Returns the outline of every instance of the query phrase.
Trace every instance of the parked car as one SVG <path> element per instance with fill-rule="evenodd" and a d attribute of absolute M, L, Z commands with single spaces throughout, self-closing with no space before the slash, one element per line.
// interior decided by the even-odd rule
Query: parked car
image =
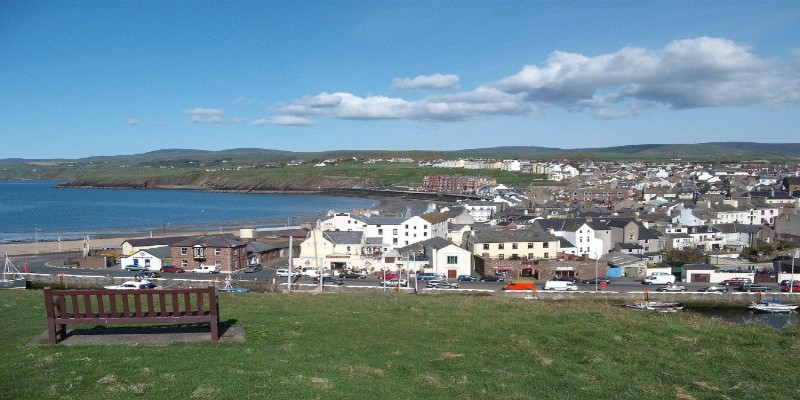
<path fill-rule="evenodd" d="M 505 285 L 500 289 L 504 290 L 532 290 L 536 288 L 535 282 L 529 281 L 520 281 L 518 282 L 511 282 Z"/>
<path fill-rule="evenodd" d="M 349 271 L 340 275 L 340 277 L 350 279 L 366 279 L 366 275 L 351 271 Z"/>
<path fill-rule="evenodd" d="M 791 283 L 794 285 L 792 286 L 800 286 L 800 275 L 798 275 L 798 279 L 790 280 L 787 279 L 780 282 L 780 286 L 782 287 L 787 286 Z"/>
<path fill-rule="evenodd" d="M 657 291 L 662 292 L 684 292 L 687 290 L 685 286 L 681 285 L 673 284 L 667 284 L 669 285 L 662 286 L 657 289 Z"/>
<path fill-rule="evenodd" d="M 786 286 L 781 286 L 780 291 L 783 292 L 792 292 L 790 293 L 800 292 L 800 285 L 796 285 L 792 286 L 784 285 Z"/>
<path fill-rule="evenodd" d="M 193 273 L 197 273 L 212 274 L 219 273 L 220 271 L 219 267 L 215 265 L 201 265 L 194 269 L 190 271 Z"/>
<path fill-rule="evenodd" d="M 397 287 L 395 286 L 407 287 L 409 282 L 405 279 L 392 279 L 390 280 L 385 280 L 380 283 L 381 286 L 388 287 Z"/>
<path fill-rule="evenodd" d="M 104 286 L 105 289 L 124 290 L 152 289 L 156 288 L 157 285 L 147 280 L 130 280 L 118 285 L 114 285 Z"/>
<path fill-rule="evenodd" d="M 277 269 L 276 272 L 276 276 L 279 277 L 295 277 L 300 275 L 296 272 L 292 272 L 288 269 Z"/>
<path fill-rule="evenodd" d="M 581 281 L 581 283 L 586 284 L 595 285 L 593 284 L 598 284 L 603 283 L 608 284 L 612 283 L 610 279 L 605 277 L 600 277 L 598 278 L 594 278 Z"/>
<path fill-rule="evenodd" d="M 184 273 L 185 269 L 175 266 L 164 266 L 160 269 L 162 273 Z"/>
<path fill-rule="evenodd" d="M 737 290 L 744 292 L 768 292 L 773 289 L 768 286 L 763 284 L 757 283 L 745 283 L 740 286 Z"/>
<path fill-rule="evenodd" d="M 490 282 L 503 282 L 504 278 L 492 275 L 484 275 L 479 278 L 479 281 Z"/>
<path fill-rule="evenodd" d="M 343 279 L 339 279 L 332 277 L 327 277 L 323 276 L 322 279 L 322 284 L 325 285 L 343 285 L 344 283 Z M 316 277 L 312 279 L 314 284 L 318 284 L 319 283 L 319 279 L 320 278 Z"/>
<path fill-rule="evenodd" d="M 376 273 L 377 277 L 382 280 L 389 280 L 398 279 L 399 277 L 397 273 L 390 272 L 386 272 L 385 274 L 382 272 L 378 272 L 380 273 Z"/>
<path fill-rule="evenodd" d="M 457 278 L 458 281 L 475 281 L 478 279 L 473 276 L 469 275 L 459 275 Z"/>
<path fill-rule="evenodd" d="M 133 264 L 123 267 L 128 271 L 146 271 L 149 269 L 143 265 L 137 264 Z"/>
<path fill-rule="evenodd" d="M 143 272 L 135 275 L 135 278 L 140 279 L 147 279 L 160 278 L 161 276 L 158 272 L 152 271 L 146 271 L 148 272 Z"/>
<path fill-rule="evenodd" d="M 458 283 L 452 283 L 446 280 L 444 280 L 434 279 L 427 282 L 426 287 L 431 288 L 457 288 L 459 287 Z"/>
<path fill-rule="evenodd" d="M 735 278 L 727 279 L 722 281 L 721 284 L 727 286 L 740 286 L 746 283 L 750 283 L 753 281 L 749 278 L 743 277 L 733 277 Z"/>
<path fill-rule="evenodd" d="M 704 287 L 699 289 L 700 292 L 718 292 L 725 293 L 729 291 L 729 290 L 728 286 L 723 285 L 719 284 L 720 285 L 715 285 Z"/>
<path fill-rule="evenodd" d="M 259 264 L 254 264 L 256 265 L 252 265 L 248 266 L 245 268 L 243 270 L 244 273 L 254 273 L 262 270 L 262 266 Z"/>
<path fill-rule="evenodd" d="M 555 281 L 564 281 L 569 282 L 576 283 L 580 282 L 580 279 L 576 276 L 568 276 L 564 275 L 566 276 L 559 276 L 552 279 L 550 280 Z"/>
<path fill-rule="evenodd" d="M 434 273 L 421 273 L 417 274 L 417 280 L 430 280 L 441 279 L 444 277 L 440 274 Z"/>

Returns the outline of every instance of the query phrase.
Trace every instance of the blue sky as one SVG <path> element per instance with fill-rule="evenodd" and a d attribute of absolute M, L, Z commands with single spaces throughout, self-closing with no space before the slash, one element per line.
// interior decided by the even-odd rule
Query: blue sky
<path fill-rule="evenodd" d="M 99 155 L 135 154 L 165 148 L 224 149 L 246 147 L 299 151 L 348 149 L 447 150 L 514 145 L 574 148 L 650 143 L 692 143 L 718 141 L 799 142 L 800 121 L 800 1 L 214 1 L 0 1 L 0 158 L 76 158 Z"/>

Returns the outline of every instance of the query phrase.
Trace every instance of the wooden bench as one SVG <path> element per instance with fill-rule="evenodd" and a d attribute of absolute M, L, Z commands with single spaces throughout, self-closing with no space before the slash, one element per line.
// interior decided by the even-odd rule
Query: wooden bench
<path fill-rule="evenodd" d="M 215 287 L 211 286 L 207 288 L 196 288 L 125 290 L 103 289 L 77 290 L 56 290 L 49 288 L 44 289 L 48 325 L 49 343 L 56 344 L 60 335 L 62 339 L 66 337 L 66 325 L 127 324 L 154 323 L 163 324 L 179 324 L 210 323 L 211 341 L 219 341 L 219 326 L 218 300 Z"/>

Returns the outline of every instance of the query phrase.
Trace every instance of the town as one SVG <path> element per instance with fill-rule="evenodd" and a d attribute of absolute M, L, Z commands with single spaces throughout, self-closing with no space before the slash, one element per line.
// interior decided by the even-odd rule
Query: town
<path fill-rule="evenodd" d="M 421 164 L 472 170 L 474 175 L 441 174 L 425 176 L 421 186 L 388 189 L 423 194 L 447 194 L 463 197 L 452 202 L 415 200 L 391 213 L 374 210 L 334 210 L 303 226 L 280 228 L 242 227 L 239 236 L 223 235 L 130 239 L 123 246 L 120 267 L 159 270 L 166 264 L 187 271 L 211 264 L 215 272 L 232 273 L 293 256 L 283 264 L 299 276 L 396 273 L 427 273 L 449 280 L 503 277 L 545 280 L 585 280 L 591 278 L 643 278 L 654 273 L 669 273 L 684 282 L 719 283 L 738 276 L 759 283 L 775 283 L 793 278 L 792 257 L 800 241 L 800 178 L 797 165 L 780 165 L 757 162 L 717 165 L 684 162 L 654 163 L 635 162 L 535 163 L 512 160 L 459 160 Z M 479 169 L 497 169 L 546 175 L 546 179 L 526 187 L 499 185 L 494 179 L 480 175 Z M 749 266 L 733 268 L 720 265 L 720 260 L 740 260 Z M 320 169 L 337 161 L 327 160 L 319 165 Z M 411 163 L 411 159 L 389 161 Z"/>

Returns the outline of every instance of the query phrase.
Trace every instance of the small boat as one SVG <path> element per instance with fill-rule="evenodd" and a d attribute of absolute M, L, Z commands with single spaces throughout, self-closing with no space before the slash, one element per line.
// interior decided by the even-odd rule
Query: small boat
<path fill-rule="evenodd" d="M 132 280 L 126 281 L 118 285 L 114 285 L 104 286 L 105 289 L 126 290 L 151 289 L 158 287 L 155 283 L 145 279 L 139 279 L 137 280 Z"/>
<path fill-rule="evenodd" d="M 1 279 L 0 280 L 0 289 L 26 289 L 27 283 L 27 279 L 13 264 L 6 253 L 5 258 L 5 264 Z"/>
<path fill-rule="evenodd" d="M 229 277 L 225 279 L 225 284 L 223 288 L 217 289 L 220 293 L 221 292 L 244 293 L 249 292 L 249 289 L 242 287 L 237 287 L 232 284 L 230 276 Z"/>
<path fill-rule="evenodd" d="M 755 312 L 761 313 L 780 314 L 789 314 L 795 312 L 799 305 L 787 305 L 781 304 L 779 300 L 770 301 L 768 300 L 762 300 L 761 302 L 755 303 L 748 307 Z"/>
<path fill-rule="evenodd" d="M 679 311 L 683 309 L 683 304 L 681 303 L 662 302 L 652 301 L 638 301 L 631 304 L 627 304 L 624 306 L 638 310 L 661 312 L 675 312 Z"/>

